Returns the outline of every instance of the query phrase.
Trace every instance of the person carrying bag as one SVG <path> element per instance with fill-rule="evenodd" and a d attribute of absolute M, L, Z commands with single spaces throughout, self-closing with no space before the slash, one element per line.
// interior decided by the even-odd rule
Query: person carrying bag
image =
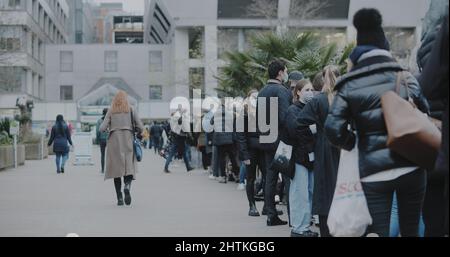
<path fill-rule="evenodd" d="M 389 91 L 382 96 L 381 100 L 384 117 L 388 133 L 388 137 L 387 146 L 393 151 L 423 168 L 432 170 L 435 164 L 442 140 L 442 136 L 441 132 L 438 128 L 427 116 L 419 110 L 410 96 L 409 90 L 405 80 L 405 76 L 404 72 L 399 72 L 397 76 L 396 91 Z M 404 88 L 408 96 L 408 100 L 401 98 L 401 89 Z"/>
<path fill-rule="evenodd" d="M 331 235 L 335 237 L 361 237 L 366 233 L 367 227 L 372 224 L 372 219 L 368 207 L 364 192 L 361 184 L 359 166 L 359 152 L 357 146 L 350 152 L 343 150 L 341 152 L 341 157 L 338 170 L 338 175 L 336 188 L 328 219 L 328 225 Z"/>

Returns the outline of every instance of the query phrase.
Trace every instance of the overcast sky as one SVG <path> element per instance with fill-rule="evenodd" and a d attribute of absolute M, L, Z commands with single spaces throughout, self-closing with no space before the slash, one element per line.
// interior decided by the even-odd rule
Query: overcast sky
<path fill-rule="evenodd" d="M 97 3 L 112 2 L 120 2 L 124 4 L 124 8 L 126 11 L 130 11 L 134 12 L 138 11 L 143 13 L 144 9 L 144 1 L 146 0 L 92 0 Z"/>

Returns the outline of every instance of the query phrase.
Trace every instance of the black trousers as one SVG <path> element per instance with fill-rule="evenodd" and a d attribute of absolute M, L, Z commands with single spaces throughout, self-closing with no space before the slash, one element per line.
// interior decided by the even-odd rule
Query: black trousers
<path fill-rule="evenodd" d="M 226 175 L 226 164 L 227 166 L 226 159 L 227 154 L 232 164 L 232 170 L 233 174 L 237 176 L 239 175 L 240 167 L 237 161 L 235 148 L 233 144 L 230 145 L 226 145 L 218 146 L 219 164 L 219 172 L 220 172 L 219 176 L 221 177 L 225 177 Z"/>
<path fill-rule="evenodd" d="M 155 154 L 158 154 L 161 150 L 161 145 L 160 140 L 161 142 L 161 137 L 152 137 L 152 143 L 154 148 Z"/>
<path fill-rule="evenodd" d="M 271 169 L 270 168 L 274 158 L 276 150 L 272 151 L 268 151 L 264 152 L 264 156 L 265 164 L 267 168 L 266 180 L 265 185 L 265 190 L 264 209 L 267 213 L 268 219 L 272 219 L 278 216 L 276 208 L 275 197 L 277 189 L 277 185 L 279 176 L 279 173 Z"/>
<path fill-rule="evenodd" d="M 331 237 L 331 234 L 330 234 L 327 222 L 328 220 L 328 216 L 320 215 L 319 217 L 319 221 L 320 237 Z"/>
<path fill-rule="evenodd" d="M 202 146 L 198 148 L 200 149 L 199 150 L 202 154 L 202 164 L 204 169 L 207 170 L 210 165 L 211 167 L 211 163 L 212 153 L 207 153 L 206 146 Z"/>
<path fill-rule="evenodd" d="M 264 177 L 266 174 L 266 167 L 264 158 L 264 154 L 265 153 L 260 150 L 254 149 L 249 149 L 250 159 L 250 165 L 246 165 L 247 169 L 246 180 L 247 178 L 246 192 L 250 207 L 251 206 L 256 203 L 255 202 L 255 184 L 258 167 L 260 169 Z"/>
<path fill-rule="evenodd" d="M 116 193 L 117 195 L 121 194 L 122 183 L 122 178 L 115 178 L 114 181 Z M 133 175 L 128 175 L 130 176 L 126 176 L 123 178 L 124 180 L 124 184 L 131 184 L 131 183 L 133 179 Z"/>
<path fill-rule="evenodd" d="M 368 233 L 373 233 L 377 234 L 381 237 L 389 237 L 390 221 L 393 195 L 396 191 L 398 203 L 400 232 L 403 237 L 418 237 L 419 229 L 419 224 L 426 188 L 426 172 L 420 169 L 391 181 L 366 183 L 362 183 L 363 188 L 366 196 L 369 210 L 373 220 L 373 225 L 368 228 Z"/>
<path fill-rule="evenodd" d="M 446 187 L 445 182 L 445 178 L 442 174 L 442 176 L 433 177 L 430 171 L 427 187 L 423 209 L 423 215 L 425 226 L 425 237 L 442 237 L 446 235 L 446 220 L 445 211 L 446 205 L 448 208 L 448 201 L 445 200 L 445 193 Z"/>
<path fill-rule="evenodd" d="M 100 141 L 101 158 L 101 164 L 102 170 L 101 170 L 103 174 L 105 171 L 105 155 L 107 144 L 107 142 L 105 141 Z"/>

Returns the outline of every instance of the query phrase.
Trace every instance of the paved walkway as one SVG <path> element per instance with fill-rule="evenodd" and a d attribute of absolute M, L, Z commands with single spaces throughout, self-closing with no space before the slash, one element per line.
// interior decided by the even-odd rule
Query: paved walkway
<path fill-rule="evenodd" d="M 169 175 L 162 173 L 164 159 L 147 150 L 140 166 L 140 172 L 132 187 L 133 203 L 131 207 L 117 207 L 113 181 L 105 181 L 99 171 L 99 150 L 94 148 L 96 166 L 74 167 L 71 159 L 64 175 L 57 175 L 54 166 L 54 156 L 42 161 L 27 161 L 25 166 L 0 172 L 0 236 L 50 236 L 63 237 L 70 233 L 76 233 L 81 236 L 106 236 L 185 237 L 189 236 L 196 237 L 254 237 L 258 236 L 269 237 L 278 237 L 289 236 L 290 232 L 288 226 L 276 227 L 266 227 L 265 217 L 253 218 L 247 216 L 248 207 L 245 192 L 236 190 L 236 183 L 222 184 L 208 179 L 208 174 L 198 170 L 188 174 L 184 169 L 182 163 L 176 163 L 171 169 L 173 173 Z M 262 203 L 258 203 L 258 209 L 262 209 Z M 283 219 L 287 219 L 286 214 Z"/>

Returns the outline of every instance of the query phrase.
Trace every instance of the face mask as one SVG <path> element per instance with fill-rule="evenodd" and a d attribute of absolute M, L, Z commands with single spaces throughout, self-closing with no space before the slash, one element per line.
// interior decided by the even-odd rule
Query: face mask
<path fill-rule="evenodd" d="M 306 104 L 308 103 L 315 97 L 314 92 L 310 91 L 305 91 L 307 92 L 302 93 L 301 100 L 300 98 L 301 102 L 302 102 Z"/>
<path fill-rule="evenodd" d="M 283 83 L 287 84 L 289 81 L 289 77 L 288 73 L 284 73 L 283 79 Z"/>
<path fill-rule="evenodd" d="M 250 100 L 250 105 L 255 108 L 257 107 L 257 99 L 253 98 Z"/>

